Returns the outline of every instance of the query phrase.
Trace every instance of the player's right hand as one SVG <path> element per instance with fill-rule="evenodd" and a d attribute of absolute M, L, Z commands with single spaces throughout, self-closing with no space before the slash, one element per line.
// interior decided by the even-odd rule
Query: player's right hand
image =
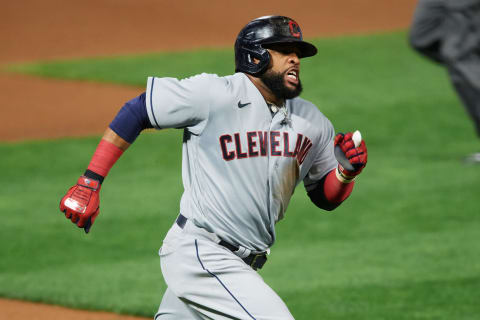
<path fill-rule="evenodd" d="M 364 141 L 362 140 L 360 144 L 356 147 L 352 138 L 353 134 L 350 132 L 345 134 L 339 133 L 335 136 L 334 142 L 334 146 L 340 147 L 343 152 L 350 163 L 353 166 L 354 170 L 348 170 L 343 167 L 339 163 L 338 169 L 341 176 L 347 180 L 353 180 L 363 169 L 366 165 L 368 157 L 367 149 Z"/>
<path fill-rule="evenodd" d="M 100 181 L 82 176 L 78 180 L 76 185 L 70 188 L 60 202 L 60 209 L 65 215 L 69 219 L 80 228 L 84 228 L 85 232 L 88 233 L 96 218 L 99 212 L 99 193 L 101 186 Z"/>

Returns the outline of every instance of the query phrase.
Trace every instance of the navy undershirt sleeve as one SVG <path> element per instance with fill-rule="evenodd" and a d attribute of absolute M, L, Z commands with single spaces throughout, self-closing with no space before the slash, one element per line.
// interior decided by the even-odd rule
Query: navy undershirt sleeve
<path fill-rule="evenodd" d="M 109 126 L 113 131 L 130 144 L 133 143 L 142 130 L 149 128 L 153 128 L 149 120 L 146 108 L 145 97 L 145 92 L 137 97 L 127 102 L 120 110 Z"/>

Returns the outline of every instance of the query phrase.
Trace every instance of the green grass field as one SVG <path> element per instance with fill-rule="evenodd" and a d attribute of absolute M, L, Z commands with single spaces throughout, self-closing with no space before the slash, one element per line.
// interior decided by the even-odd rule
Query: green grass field
<path fill-rule="evenodd" d="M 479 190 L 480 166 L 462 164 L 462 156 L 480 149 L 471 123 L 450 86 L 445 70 L 426 61 L 408 48 L 404 32 L 387 34 L 315 40 L 320 52 L 316 57 L 302 61 L 303 97 L 312 101 L 331 119 L 338 131 L 360 129 L 369 149 L 369 162 L 349 200 L 332 213 L 323 212 L 310 203 L 301 185 L 295 193 L 285 219 L 277 225 L 278 240 L 261 275 L 279 293 L 297 319 L 480 319 L 480 194 Z M 0 144 L 0 167 L 3 182 L 0 187 L 0 207 L 3 229 L 0 235 L 0 296 L 57 304 L 78 308 L 104 310 L 147 316 L 155 314 L 165 286 L 160 271 L 157 251 L 165 234 L 177 215 L 181 191 L 181 131 L 168 131 L 143 133 L 111 171 L 102 188 L 101 213 L 88 236 L 74 226 L 58 211 L 58 202 L 66 190 L 84 170 L 100 137 Z M 224 75 L 232 72 L 233 56 L 230 49 L 193 51 L 136 56 L 61 61 L 9 67 L 13 70 L 49 77 L 130 84 L 143 87 L 147 75 L 186 77 L 202 71 Z"/>

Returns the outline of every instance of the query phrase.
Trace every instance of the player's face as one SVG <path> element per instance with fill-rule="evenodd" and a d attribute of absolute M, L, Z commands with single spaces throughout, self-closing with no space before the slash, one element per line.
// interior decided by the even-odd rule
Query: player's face
<path fill-rule="evenodd" d="M 299 75 L 300 73 L 300 62 L 298 49 L 292 46 L 280 45 L 270 46 L 268 50 L 270 54 L 271 60 L 270 65 L 266 72 L 261 77 L 262 80 L 275 96 L 281 99 L 290 99 L 299 95 L 302 91 L 302 87 Z"/>

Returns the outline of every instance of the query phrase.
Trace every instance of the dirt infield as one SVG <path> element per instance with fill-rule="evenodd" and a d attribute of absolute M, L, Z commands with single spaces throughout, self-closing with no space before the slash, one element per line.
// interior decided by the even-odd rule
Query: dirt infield
<path fill-rule="evenodd" d="M 4 299 L 0 299 L 0 320 L 26 320 L 24 319 L 32 320 L 61 320 L 59 319 L 70 320 L 140 320 L 151 319 L 147 318 L 128 316 L 105 312 L 94 312 L 90 311 L 69 309 L 64 307 L 41 304 L 16 300 Z"/>
<path fill-rule="evenodd" d="M 312 0 L 291 2 L 283 0 L 269 1 L 236 1 L 212 0 L 208 2 L 195 1 L 121 0 L 92 0 L 74 1 L 52 0 L 15 0 L 0 3 L 0 68 L 4 64 L 41 60 L 90 56 L 134 53 L 211 46 L 231 46 L 240 28 L 252 18 L 269 14 L 282 14 L 294 18 L 301 24 L 305 37 L 361 33 L 382 30 L 404 29 L 408 26 L 416 0 L 372 0 L 368 1 L 352 0 Z M 13 141 L 90 135 L 101 133 L 123 103 L 143 91 L 139 88 L 91 83 L 80 83 L 69 81 L 48 80 L 0 72 L 0 141 Z M 141 319 L 105 313 L 96 313 L 10 300 L 0 300 L 0 319 L 16 320 L 21 319 Z"/>

